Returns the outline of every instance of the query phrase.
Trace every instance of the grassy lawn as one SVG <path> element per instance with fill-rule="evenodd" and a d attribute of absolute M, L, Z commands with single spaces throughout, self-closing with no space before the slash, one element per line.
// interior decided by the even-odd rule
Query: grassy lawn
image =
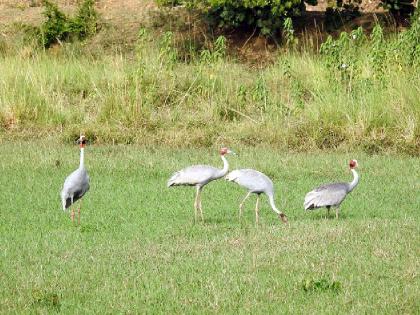
<path fill-rule="evenodd" d="M 418 158 L 339 153 L 301 154 L 242 147 L 234 148 L 240 156 L 229 158 L 231 169 L 249 167 L 263 171 L 274 180 L 278 207 L 288 215 L 290 226 L 283 225 L 271 210 L 265 197 L 262 201 L 259 228 L 254 225 L 254 197 L 247 202 L 242 223 L 238 219 L 238 205 L 245 192 L 240 187 L 222 180 L 210 184 L 203 192 L 204 223 L 193 224 L 194 189 L 186 187 L 166 188 L 166 181 L 173 171 L 192 164 L 222 165 L 216 149 L 184 150 L 149 149 L 133 146 L 89 146 L 86 151 L 86 163 L 91 179 L 91 189 L 83 200 L 81 226 L 72 226 L 69 216 L 60 209 L 59 195 L 64 179 L 78 164 L 78 148 L 44 141 L 32 143 L 2 143 L 0 153 L 0 313 L 125 313 L 288 313 L 293 314 L 326 313 L 413 314 L 419 312 L 419 254 L 420 162 Z M 303 212 L 304 194 L 322 182 L 352 180 L 346 164 L 351 157 L 359 161 L 360 184 L 342 204 L 340 220 L 325 217 L 325 211 Z"/>

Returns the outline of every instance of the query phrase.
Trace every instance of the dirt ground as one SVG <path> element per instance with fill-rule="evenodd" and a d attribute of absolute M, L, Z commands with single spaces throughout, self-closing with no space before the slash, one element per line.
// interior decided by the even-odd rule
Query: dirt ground
<path fill-rule="evenodd" d="M 154 0 L 96 0 L 96 6 L 101 16 L 102 21 L 113 29 L 112 36 L 114 41 L 122 42 L 124 46 L 129 46 L 136 41 L 138 31 L 140 26 L 150 20 L 157 8 Z M 5 27 L 13 23 L 22 23 L 34 25 L 39 25 L 43 19 L 42 14 L 43 9 L 41 5 L 42 0 L 0 0 L 0 34 L 6 35 Z M 327 7 L 327 0 L 318 0 L 318 5 L 314 7 L 307 6 L 307 13 L 296 21 L 295 28 L 297 36 L 310 38 L 318 43 L 322 42 L 330 32 L 324 26 L 324 12 Z M 257 59 L 273 50 L 276 42 L 257 36 L 253 36 L 252 32 L 239 32 L 224 35 L 229 39 L 229 46 L 235 50 L 246 59 L 253 58 Z M 335 30 L 334 35 L 344 30 L 349 31 L 361 25 L 367 31 L 371 30 L 378 19 L 377 15 L 381 15 L 377 8 L 379 0 L 363 0 L 361 7 L 364 12 L 361 16 L 354 19 Z M 70 14 L 74 12 L 80 0 L 54 0 L 63 11 Z M 162 26 L 167 27 L 167 21 L 161 21 Z M 159 14 L 153 18 L 159 20 Z M 205 33 L 199 30 L 200 33 Z"/>
<path fill-rule="evenodd" d="M 98 10 L 105 21 L 116 22 L 116 24 L 123 24 L 130 25 L 130 23 L 137 22 L 143 18 L 147 11 L 156 7 L 156 6 L 153 0 L 99 0 L 101 1 L 96 1 Z M 0 24 L 9 24 L 15 22 L 22 22 L 32 24 L 38 24 L 42 19 L 42 13 L 41 0 L 0 0 Z M 56 1 L 61 9 L 67 13 L 74 12 L 78 0 L 60 0 Z"/>

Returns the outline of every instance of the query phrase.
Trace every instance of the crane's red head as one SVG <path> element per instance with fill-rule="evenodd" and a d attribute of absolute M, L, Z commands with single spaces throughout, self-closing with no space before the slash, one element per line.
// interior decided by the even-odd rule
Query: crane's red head
<path fill-rule="evenodd" d="M 86 141 L 87 143 L 86 137 L 84 135 L 80 135 L 80 137 L 77 142 L 79 143 L 80 147 L 80 148 L 84 148 L 86 145 Z"/>
<path fill-rule="evenodd" d="M 357 167 L 358 165 L 357 160 L 350 160 L 349 165 L 350 169 L 353 169 Z"/>
<path fill-rule="evenodd" d="M 223 155 L 230 154 L 236 154 L 228 148 L 224 147 L 220 149 L 220 155 L 225 156 Z"/>

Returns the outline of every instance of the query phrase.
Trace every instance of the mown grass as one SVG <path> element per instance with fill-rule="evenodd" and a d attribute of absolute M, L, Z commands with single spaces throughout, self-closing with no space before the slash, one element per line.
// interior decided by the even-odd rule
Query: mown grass
<path fill-rule="evenodd" d="M 0 313 L 7 313 L 147 313 L 376 313 L 416 313 L 419 309 L 419 184 L 418 175 L 420 164 L 418 158 L 356 154 L 293 154 L 267 148 L 234 147 L 241 155 L 230 158 L 231 168 L 253 167 L 273 177 L 277 193 L 277 203 L 289 217 L 290 227 L 281 224 L 264 198 L 260 215 L 260 227 L 254 227 L 254 197 L 247 203 L 242 224 L 238 220 L 238 205 L 245 192 L 239 187 L 224 181 L 214 182 L 203 190 L 204 223 L 193 224 L 193 208 L 194 188 L 165 188 L 166 181 L 172 172 L 190 164 L 201 163 L 221 165 L 216 149 L 183 150 L 155 149 L 133 146 L 89 146 L 86 153 L 86 163 L 91 179 L 91 188 L 83 202 L 81 226 L 72 226 L 69 217 L 60 209 L 59 192 L 64 179 L 78 164 L 78 150 L 76 146 L 64 146 L 52 141 L 2 143 L 0 154 L 0 217 L 0 283 Z M 361 183 L 343 204 L 341 219 L 324 219 L 325 211 L 305 213 L 302 208 L 304 194 L 318 184 L 336 180 L 351 180 L 346 165 L 349 158 L 357 158 L 360 164 Z"/>

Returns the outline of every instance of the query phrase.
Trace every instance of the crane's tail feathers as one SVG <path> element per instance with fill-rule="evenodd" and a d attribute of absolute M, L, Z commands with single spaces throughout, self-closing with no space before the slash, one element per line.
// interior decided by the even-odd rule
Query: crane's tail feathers
<path fill-rule="evenodd" d="M 64 192 L 62 191 L 60 195 L 62 203 L 62 210 L 65 211 L 66 211 L 67 207 L 66 206 L 67 201 L 66 203 L 66 197 Z"/>
<path fill-rule="evenodd" d="M 316 193 L 314 191 L 310 191 L 305 197 L 304 204 L 304 209 L 306 210 L 310 210 L 315 208 L 314 205 L 314 201 L 316 197 Z"/>
<path fill-rule="evenodd" d="M 305 204 L 304 206 L 304 210 L 307 210 L 305 211 L 310 210 L 311 210 L 315 209 L 314 204 Z"/>
<path fill-rule="evenodd" d="M 173 174 L 167 182 L 167 187 L 170 187 L 175 185 L 178 177 L 179 176 L 179 172 L 177 172 Z"/>

